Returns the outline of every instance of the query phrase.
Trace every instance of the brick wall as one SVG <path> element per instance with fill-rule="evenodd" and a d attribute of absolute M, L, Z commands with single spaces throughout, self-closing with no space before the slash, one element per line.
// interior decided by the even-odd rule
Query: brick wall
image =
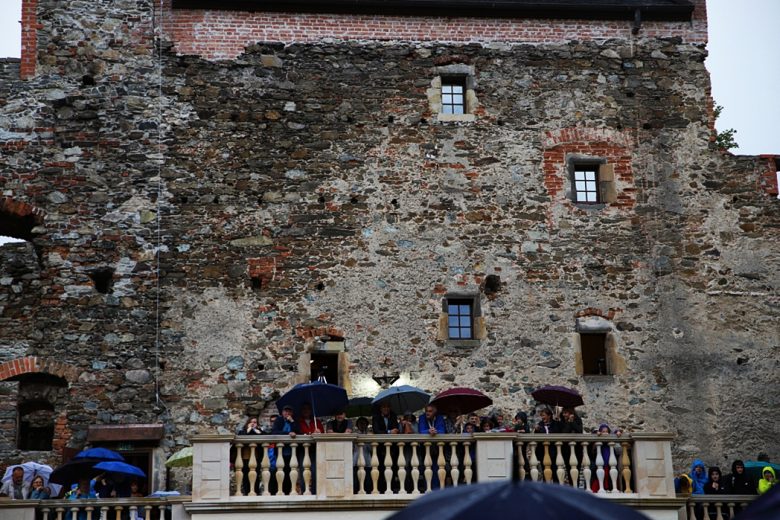
<path fill-rule="evenodd" d="M 37 57 L 37 30 L 44 28 L 37 19 L 37 12 L 38 0 L 23 0 L 22 4 L 21 33 L 22 42 L 21 49 L 21 79 L 28 79 L 34 76 L 36 67 Z"/>

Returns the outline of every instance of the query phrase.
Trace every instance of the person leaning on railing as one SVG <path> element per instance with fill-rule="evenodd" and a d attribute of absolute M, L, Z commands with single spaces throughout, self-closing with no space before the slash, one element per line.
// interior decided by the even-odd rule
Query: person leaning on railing
<path fill-rule="evenodd" d="M 96 493 L 90 489 L 90 479 L 83 477 L 78 480 L 77 487 L 66 494 L 65 498 L 69 500 L 86 499 L 97 499 L 98 497 Z M 80 507 L 78 513 L 77 520 L 87 520 L 88 515 L 86 510 L 82 507 Z"/>
<path fill-rule="evenodd" d="M 24 469 L 21 467 L 17 467 L 13 469 L 11 479 L 4 483 L 0 489 L 0 497 L 9 497 L 13 500 L 25 500 L 28 498 L 30 491 L 30 485 L 24 481 Z"/>
<path fill-rule="evenodd" d="M 771 466 L 767 466 L 762 469 L 763 478 L 759 480 L 758 487 L 758 492 L 762 495 L 768 491 L 777 484 L 776 480 L 776 476 L 774 470 Z"/>
<path fill-rule="evenodd" d="M 735 460 L 732 464 L 732 473 L 726 476 L 723 480 L 728 494 L 737 495 L 757 495 L 757 485 L 753 477 L 747 474 L 742 460 Z"/>
<path fill-rule="evenodd" d="M 292 406 L 288 405 L 282 409 L 282 416 L 276 418 L 273 424 L 272 431 L 272 435 L 289 435 L 290 439 L 295 439 L 297 435 L 301 433 L 299 423 L 295 418 Z M 285 468 L 289 468 L 292 451 L 290 446 L 284 446 L 281 454 L 285 463 Z M 285 479 L 283 489 L 284 494 L 288 494 L 291 489 L 289 479 Z M 276 479 L 271 479 L 271 493 L 276 494 Z M 280 455 L 277 452 L 277 457 Z"/>
<path fill-rule="evenodd" d="M 31 485 L 31 489 L 29 499 L 34 500 L 42 500 L 51 499 L 49 489 L 45 487 L 44 480 L 42 476 L 37 476 L 32 479 Z"/>

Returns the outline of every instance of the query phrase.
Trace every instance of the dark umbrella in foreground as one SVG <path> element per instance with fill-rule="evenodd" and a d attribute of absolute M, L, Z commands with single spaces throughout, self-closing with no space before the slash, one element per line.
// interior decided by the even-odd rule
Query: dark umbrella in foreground
<path fill-rule="evenodd" d="M 74 459 L 56 468 L 50 475 L 49 482 L 66 486 L 77 483 L 80 478 L 93 478 L 104 471 L 94 466 L 102 461 L 91 459 L 81 458 L 79 459 Z"/>
<path fill-rule="evenodd" d="M 95 469 L 113 473 L 120 473 L 131 477 L 135 476 L 142 477 L 146 477 L 146 474 L 140 469 L 124 462 L 116 461 L 105 461 L 95 465 Z"/>
<path fill-rule="evenodd" d="M 557 386 L 543 386 L 532 392 L 532 397 L 537 401 L 554 406 L 573 407 L 582 406 L 584 403 L 581 394 L 574 390 L 565 387 Z"/>
<path fill-rule="evenodd" d="M 344 409 L 344 411 L 347 417 L 358 417 L 370 415 L 372 412 L 372 398 L 368 397 L 358 397 L 350 400 L 348 404 Z"/>
<path fill-rule="evenodd" d="M 461 414 L 466 414 L 491 405 L 493 404 L 492 399 L 477 390 L 468 388 L 456 387 L 445 391 L 436 396 L 430 403 L 436 406 L 441 413 L 445 413 L 451 409 L 455 409 L 459 410 Z"/>
<path fill-rule="evenodd" d="M 347 405 L 349 400 L 345 389 L 335 385 L 314 381 L 316 382 L 298 384 L 276 401 L 276 405 L 281 415 L 284 407 L 288 405 L 292 406 L 296 417 L 300 416 L 301 408 L 302 404 L 307 403 L 311 404 L 314 417 L 333 415 L 335 411 L 341 409 Z"/>
<path fill-rule="evenodd" d="M 475 518 L 481 518 L 565 520 L 649 520 L 645 516 L 627 507 L 599 497 L 592 493 L 564 486 L 527 481 L 519 482 L 506 481 L 495 483 L 482 483 L 437 491 L 424 496 L 390 517 L 386 520 L 471 520 Z"/>
<path fill-rule="evenodd" d="M 734 518 L 737 520 L 777 520 L 780 516 L 780 485 L 775 485 L 763 495 L 761 496 Z"/>
<path fill-rule="evenodd" d="M 86 450 L 79 453 L 73 457 L 74 460 L 86 458 L 99 461 L 118 461 L 125 462 L 124 457 L 118 453 L 114 451 L 99 447 Z"/>

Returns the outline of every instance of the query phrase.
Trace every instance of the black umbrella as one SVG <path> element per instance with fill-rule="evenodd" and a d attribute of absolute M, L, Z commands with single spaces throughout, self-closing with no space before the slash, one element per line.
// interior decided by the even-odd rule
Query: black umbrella
<path fill-rule="evenodd" d="M 81 458 L 79 459 L 74 459 L 60 466 L 52 472 L 49 481 L 56 484 L 67 486 L 77 482 L 81 478 L 86 478 L 90 479 L 104 472 L 104 470 L 94 468 L 95 465 L 101 462 L 100 460 Z"/>
<path fill-rule="evenodd" d="M 476 518 L 502 518 L 558 520 L 649 520 L 645 516 L 627 507 L 599 497 L 592 493 L 583 491 L 566 486 L 528 481 L 518 482 L 506 481 L 495 483 L 482 483 L 437 491 L 426 495 L 390 517 L 387 520 L 472 520 Z"/>
<path fill-rule="evenodd" d="M 368 397 L 358 397 L 350 400 L 347 406 L 343 408 L 347 417 L 357 417 L 371 415 L 372 411 L 372 398 Z"/>
<path fill-rule="evenodd" d="M 780 485 L 775 485 L 768 491 L 751 504 L 739 514 L 736 516 L 736 520 L 777 520 L 780 516 Z"/>

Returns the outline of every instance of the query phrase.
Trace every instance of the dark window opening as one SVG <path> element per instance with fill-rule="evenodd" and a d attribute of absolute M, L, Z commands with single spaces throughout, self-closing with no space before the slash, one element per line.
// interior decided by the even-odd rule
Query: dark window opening
<path fill-rule="evenodd" d="M 448 325 L 448 335 L 449 339 L 473 339 L 473 300 L 457 299 L 448 299 L 447 303 Z"/>
<path fill-rule="evenodd" d="M 53 405 L 46 401 L 27 401 L 19 405 L 19 409 L 18 449 L 25 451 L 50 451 L 53 447 L 53 442 L 56 419 Z"/>
<path fill-rule="evenodd" d="M 114 279 L 113 277 L 114 273 L 114 269 L 108 268 L 101 268 L 90 272 L 89 276 L 92 280 L 96 291 L 101 294 L 108 294 L 112 288 Z"/>
<path fill-rule="evenodd" d="M 466 91 L 465 78 L 442 78 L 441 96 L 442 100 L 442 113 L 447 114 L 466 114 Z"/>
<path fill-rule="evenodd" d="M 263 282 L 263 278 L 261 277 L 253 277 L 252 276 L 251 281 L 252 290 L 257 291 L 261 291 L 263 288 L 264 283 Z"/>
<path fill-rule="evenodd" d="M 606 334 L 580 334 L 580 341 L 583 366 L 583 375 L 608 375 L 606 356 Z"/>
<path fill-rule="evenodd" d="M 321 381 L 330 384 L 339 385 L 338 372 L 338 354 L 332 353 L 312 353 L 310 365 L 311 366 L 310 377 L 310 381 Z M 328 341 L 337 341 L 331 339 Z"/>
<path fill-rule="evenodd" d="M 600 202 L 598 176 L 598 165 L 575 165 L 573 174 L 574 202 L 582 204 L 596 204 Z"/>

